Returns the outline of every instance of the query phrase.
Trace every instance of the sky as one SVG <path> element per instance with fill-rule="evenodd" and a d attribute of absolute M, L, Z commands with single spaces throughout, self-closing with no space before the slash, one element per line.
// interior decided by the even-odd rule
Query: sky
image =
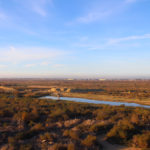
<path fill-rule="evenodd" d="M 51 78 L 60 77 L 86 77 L 111 78 L 115 77 L 119 78 L 124 77 L 150 77 L 150 0 L 71 0 L 0 0 L 0 77 L 47 77 Z"/>

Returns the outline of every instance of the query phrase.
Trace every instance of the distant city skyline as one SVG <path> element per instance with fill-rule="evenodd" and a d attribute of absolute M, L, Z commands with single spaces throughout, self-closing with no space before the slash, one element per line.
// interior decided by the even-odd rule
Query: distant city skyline
<path fill-rule="evenodd" d="M 31 78 L 78 78 L 150 78 L 150 22 L 149 18 L 150 14 L 150 0 L 89 0 L 67 0 L 63 1 L 57 0 L 10 0 L 9 1 L 0 0 L 0 78 L 27 78 L 25 77 Z"/>

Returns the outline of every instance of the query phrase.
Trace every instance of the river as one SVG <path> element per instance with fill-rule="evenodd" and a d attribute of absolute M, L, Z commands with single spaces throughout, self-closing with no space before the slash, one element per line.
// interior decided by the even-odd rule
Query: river
<path fill-rule="evenodd" d="M 78 98 L 66 97 L 59 97 L 59 100 L 69 101 L 78 102 L 86 103 L 97 104 L 103 104 L 115 106 L 119 106 L 122 105 L 132 107 L 139 107 L 146 108 L 150 108 L 150 106 L 148 105 L 143 105 L 135 103 L 121 102 L 104 101 L 98 100 L 94 100 L 82 98 Z M 58 100 L 58 97 L 52 96 L 43 96 L 45 97 L 41 97 L 41 99 L 47 99 L 54 100 Z"/>

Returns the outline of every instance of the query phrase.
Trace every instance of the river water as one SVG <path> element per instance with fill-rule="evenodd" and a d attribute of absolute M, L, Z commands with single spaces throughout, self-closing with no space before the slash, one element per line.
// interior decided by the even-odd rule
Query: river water
<path fill-rule="evenodd" d="M 60 97 L 59 100 L 69 101 L 78 102 L 86 103 L 97 104 L 103 104 L 115 106 L 119 106 L 121 105 L 133 107 L 139 107 L 146 108 L 150 108 L 150 106 L 148 105 L 143 105 L 135 103 L 121 102 L 116 102 L 106 101 L 94 100 L 82 98 L 78 98 L 66 97 Z M 45 97 L 41 97 L 41 99 L 47 99 L 54 100 L 58 100 L 58 97 L 52 96 L 43 96 Z"/>

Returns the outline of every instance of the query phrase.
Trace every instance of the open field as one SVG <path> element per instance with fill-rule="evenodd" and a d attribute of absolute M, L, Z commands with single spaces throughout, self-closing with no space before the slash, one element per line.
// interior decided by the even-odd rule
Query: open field
<path fill-rule="evenodd" d="M 150 105 L 150 98 L 145 98 L 141 99 L 137 98 L 133 97 L 135 98 L 131 98 L 120 96 L 104 95 L 87 94 L 82 93 L 63 93 L 63 96 L 67 97 L 71 97 L 84 98 L 96 100 L 112 101 L 115 102 L 123 102 L 136 103 L 146 105 Z"/>
<path fill-rule="evenodd" d="M 19 95 L 36 97 L 41 96 L 60 93 L 62 96 L 75 97 L 86 98 L 98 100 L 115 101 L 132 102 L 141 104 L 150 105 L 150 80 L 135 80 L 131 81 L 125 80 L 115 80 L 111 81 L 111 80 L 106 81 L 92 80 L 75 80 L 71 81 L 65 80 L 44 80 L 39 79 L 35 80 L 30 79 L 18 80 L 2 80 L 0 81 L 0 85 L 3 89 L 0 88 L 0 91 L 4 92 L 4 91 L 8 92 L 4 88 L 8 89 L 14 89 L 14 93 L 18 94 Z"/>

